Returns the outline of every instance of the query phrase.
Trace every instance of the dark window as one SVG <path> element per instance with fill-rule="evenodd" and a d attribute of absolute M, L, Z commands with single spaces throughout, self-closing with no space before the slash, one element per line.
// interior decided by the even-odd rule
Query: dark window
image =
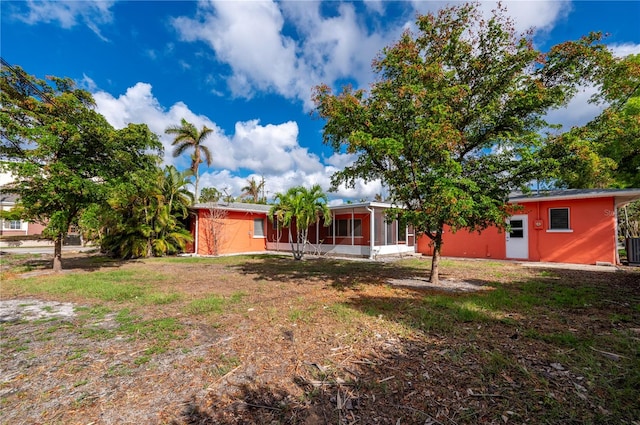
<path fill-rule="evenodd" d="M 511 220 L 510 223 L 511 230 L 510 233 L 510 237 L 513 238 L 523 238 L 524 236 L 523 220 Z"/>
<path fill-rule="evenodd" d="M 263 237 L 265 236 L 264 225 L 264 220 L 262 219 L 254 219 L 254 237 Z"/>
<path fill-rule="evenodd" d="M 569 216 L 569 208 L 550 208 L 549 211 L 549 230 L 566 230 L 570 229 Z"/>
<path fill-rule="evenodd" d="M 335 236 L 344 237 L 350 237 L 352 228 L 352 220 L 348 219 L 335 219 L 332 225 L 335 229 Z M 362 219 L 353 219 L 353 236 L 357 237 L 362 236 Z M 333 230 L 332 228 L 331 235 L 333 235 Z"/>
<path fill-rule="evenodd" d="M 406 241 L 407 237 L 407 225 L 406 218 L 405 220 L 402 216 L 398 216 L 398 242 L 402 243 Z"/>

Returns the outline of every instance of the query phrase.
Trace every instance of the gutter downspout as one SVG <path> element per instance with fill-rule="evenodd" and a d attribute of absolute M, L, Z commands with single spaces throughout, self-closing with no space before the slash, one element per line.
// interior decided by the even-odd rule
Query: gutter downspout
<path fill-rule="evenodd" d="M 374 212 L 375 212 L 374 208 L 366 207 L 367 210 L 370 214 L 370 250 L 369 257 L 370 261 L 375 259 L 374 255 L 375 229 L 375 216 Z"/>

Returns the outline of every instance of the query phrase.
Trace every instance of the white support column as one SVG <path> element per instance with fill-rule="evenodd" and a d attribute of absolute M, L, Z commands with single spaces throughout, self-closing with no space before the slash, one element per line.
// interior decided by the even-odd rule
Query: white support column
<path fill-rule="evenodd" d="M 332 224 L 333 222 L 332 231 L 332 241 L 334 248 L 337 246 L 335 238 L 336 238 L 335 231 L 336 227 L 335 216 L 335 212 L 332 212 Z"/>
<path fill-rule="evenodd" d="M 367 207 L 368 212 L 369 210 L 370 218 L 370 248 L 369 259 L 372 260 L 374 259 L 375 236 L 375 209 L 371 207 Z"/>
<path fill-rule="evenodd" d="M 351 245 L 354 246 L 354 210 L 352 207 L 351 222 Z"/>
<path fill-rule="evenodd" d="M 395 225 L 395 245 L 398 245 L 399 241 L 399 222 L 396 217 L 395 221 L 394 219 Z"/>
<path fill-rule="evenodd" d="M 384 228 L 383 237 L 383 241 L 382 245 L 385 246 L 387 245 L 388 241 L 388 227 L 389 227 L 385 217 L 383 221 L 383 230 Z M 386 217 L 386 214 L 385 215 Z"/>

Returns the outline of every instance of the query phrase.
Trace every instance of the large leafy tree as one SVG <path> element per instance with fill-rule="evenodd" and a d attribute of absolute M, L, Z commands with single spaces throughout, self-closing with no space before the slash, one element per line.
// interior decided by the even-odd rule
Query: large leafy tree
<path fill-rule="evenodd" d="M 173 143 L 174 149 L 173 156 L 178 157 L 188 150 L 193 150 L 191 157 L 191 164 L 190 168 L 195 180 L 194 185 L 194 200 L 199 198 L 198 186 L 199 182 L 199 168 L 201 163 L 205 162 L 210 166 L 212 162 L 212 157 L 210 149 L 204 143 L 205 139 L 214 131 L 204 125 L 200 131 L 195 125 L 182 118 L 180 126 L 170 126 L 164 132 L 175 136 Z"/>
<path fill-rule="evenodd" d="M 206 187 L 201 190 L 199 202 L 204 203 L 214 203 L 219 201 L 223 194 L 215 187 Z"/>
<path fill-rule="evenodd" d="M 526 36 L 516 35 L 504 10 L 499 7 L 488 20 L 482 17 L 476 4 L 444 8 L 437 13 L 417 17 L 418 33 L 405 32 L 397 43 L 386 48 L 373 62 L 373 69 L 379 76 L 368 92 L 347 87 L 335 96 L 325 84 L 316 87 L 313 97 L 318 115 L 325 120 L 324 140 L 336 150 L 358 155 L 353 163 L 332 176 L 333 190 L 342 184 L 353 187 L 358 179 L 368 181 L 380 179 L 389 190 L 390 201 L 405 208 L 391 209 L 390 214 L 402 214 L 404 219 L 429 238 L 434 248 L 430 281 L 439 282 L 438 267 L 445 225 L 454 230 L 462 228 L 480 230 L 492 225 L 503 226 L 510 213 L 505 204 L 511 191 L 525 188 L 533 179 L 546 174 L 548 163 L 538 160 L 537 152 L 543 143 L 541 132 L 547 125 L 543 118 L 548 109 L 565 105 L 574 93 L 581 74 L 589 75 L 593 68 L 587 65 L 598 49 L 594 46 L 598 35 L 553 47 L 547 54 L 536 50 Z"/>
<path fill-rule="evenodd" d="M 62 270 L 62 244 L 67 231 L 84 209 L 105 197 L 105 182 L 125 176 L 132 168 L 143 168 L 155 162 L 154 155 L 148 153 L 162 147 L 155 136 L 144 126 L 132 125 L 116 132 L 102 116 L 94 110 L 94 101 L 89 93 L 76 87 L 71 80 L 54 77 L 43 80 L 27 74 L 21 68 L 11 66 L 4 62 L 0 75 L 0 151 L 3 167 L 11 172 L 15 179 L 9 190 L 17 194 L 26 219 L 47 224 L 44 234 L 54 240 L 53 270 Z"/>
<path fill-rule="evenodd" d="M 308 242 L 308 231 L 310 226 L 316 223 L 323 217 L 325 227 L 331 223 L 331 214 L 327 203 L 329 199 L 318 184 L 317 184 L 308 189 L 302 186 L 294 187 L 283 193 L 277 193 L 275 196 L 275 202 L 269 212 L 269 218 L 277 220 L 277 225 L 289 228 L 289 239 L 293 255 L 295 260 L 302 260 Z M 291 228 L 295 228 L 296 235 L 294 239 Z"/>
<path fill-rule="evenodd" d="M 603 112 L 583 127 L 576 127 L 565 133 L 553 138 L 544 153 L 557 161 L 558 169 L 557 175 L 560 184 L 574 188 L 605 187 L 640 187 L 640 54 L 620 58 L 610 58 L 597 76 L 600 89 L 590 101 L 605 104 Z"/>

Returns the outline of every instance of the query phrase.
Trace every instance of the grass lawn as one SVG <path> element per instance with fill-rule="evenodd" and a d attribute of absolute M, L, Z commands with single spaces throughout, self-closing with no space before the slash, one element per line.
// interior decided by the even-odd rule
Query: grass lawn
<path fill-rule="evenodd" d="M 309 258 L 299 263 L 286 256 L 247 256 L 216 258 L 165 258 L 121 262 L 90 254 L 78 254 L 65 263 L 71 271 L 57 275 L 43 273 L 49 258 L 2 255 L 1 298 L 23 316 L 9 317 L 7 303 L 0 315 L 0 366 L 0 423 L 72 424 L 76 423 L 205 424 L 440 424 L 570 423 L 639 424 L 640 416 L 640 269 L 628 268 L 614 273 L 525 267 L 510 262 L 442 260 L 442 280 L 466 283 L 482 290 L 458 292 L 443 283 L 442 289 L 395 286 L 390 281 L 429 276 L 429 258 L 411 258 L 388 263 Z M 62 315 L 62 302 L 72 306 L 71 314 Z"/>

